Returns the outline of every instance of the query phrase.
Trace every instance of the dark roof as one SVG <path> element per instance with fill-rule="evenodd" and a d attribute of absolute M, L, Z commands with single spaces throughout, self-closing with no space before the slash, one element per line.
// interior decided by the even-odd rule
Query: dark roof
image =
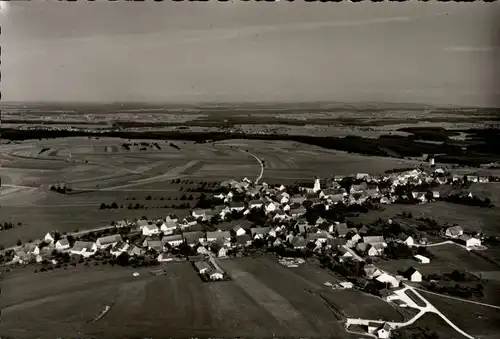
<path fill-rule="evenodd" d="M 247 241 L 251 241 L 252 240 L 250 236 L 247 234 L 243 234 L 245 235 L 237 236 L 236 239 L 237 244 L 242 245 L 246 245 Z"/>
<path fill-rule="evenodd" d="M 251 232 L 252 236 L 255 236 L 257 234 L 267 234 L 270 230 L 272 228 L 268 227 L 258 227 L 254 228 L 251 228 Z"/>

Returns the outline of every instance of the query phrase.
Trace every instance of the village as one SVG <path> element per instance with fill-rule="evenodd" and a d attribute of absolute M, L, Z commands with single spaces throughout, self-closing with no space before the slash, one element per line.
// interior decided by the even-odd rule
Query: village
<path fill-rule="evenodd" d="M 491 176 L 454 175 L 440 168 L 434 168 L 432 161 L 429 169 L 416 168 L 377 176 L 361 173 L 348 177 L 335 176 L 326 180 L 315 179 L 310 185 L 279 185 L 259 184 L 246 178 L 240 181 L 231 180 L 220 183 L 218 191 L 210 196 L 201 196 L 195 209 L 185 219 L 172 215 L 154 220 L 118 220 L 108 227 L 65 235 L 56 231 L 47 233 L 42 239 L 20 246 L 3 257 L 5 264 L 12 268 L 18 265 L 35 264 L 35 273 L 78 264 L 107 264 L 137 267 L 162 265 L 161 269 L 152 270 L 153 274 L 168 274 L 168 265 L 176 261 L 190 261 L 203 282 L 214 282 L 232 279 L 219 265 L 218 261 L 227 258 L 262 255 L 272 251 L 281 265 L 294 269 L 311 257 L 318 257 L 325 268 L 337 272 L 345 280 L 334 284 L 325 281 L 325 286 L 341 289 L 359 289 L 381 297 L 402 307 L 410 307 L 420 310 L 415 319 L 427 311 L 403 291 L 411 289 L 418 294 L 408 283 L 421 283 L 424 279 L 419 267 L 434 260 L 426 248 L 435 244 L 453 244 L 468 251 L 485 249 L 482 241 L 487 235 L 482 232 L 466 233 L 460 225 L 445 225 L 424 229 L 411 226 L 411 216 L 406 216 L 410 226 L 406 227 L 390 219 L 370 225 L 354 225 L 344 220 L 346 215 L 390 204 L 424 204 L 457 195 L 441 195 L 439 188 L 443 186 L 466 188 L 468 183 L 488 183 L 499 179 Z M 375 322 L 371 320 L 347 319 L 346 330 L 381 338 L 389 338 L 392 330 L 405 326 L 404 323 Z M 404 257 L 413 259 L 414 264 L 399 274 L 394 274 L 376 266 L 377 258 L 390 258 Z M 467 203 L 473 200 L 472 193 L 459 196 Z"/>

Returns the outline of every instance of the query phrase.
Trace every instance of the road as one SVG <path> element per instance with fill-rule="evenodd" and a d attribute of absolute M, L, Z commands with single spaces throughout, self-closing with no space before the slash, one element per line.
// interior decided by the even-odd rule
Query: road
<path fill-rule="evenodd" d="M 256 179 L 255 182 L 256 186 L 261 179 L 263 175 L 264 171 L 264 165 L 260 158 L 256 156 L 256 155 L 250 152 L 246 152 L 246 151 L 238 149 L 240 152 L 248 154 L 255 158 L 259 163 L 261 167 L 261 170 L 259 175 Z"/>

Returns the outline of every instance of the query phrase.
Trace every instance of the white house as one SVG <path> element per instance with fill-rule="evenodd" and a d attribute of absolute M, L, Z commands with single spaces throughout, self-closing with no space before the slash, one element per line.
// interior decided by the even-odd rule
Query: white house
<path fill-rule="evenodd" d="M 98 249 L 102 249 L 110 247 L 112 247 L 117 244 L 117 243 L 122 241 L 122 239 L 121 235 L 117 234 L 118 235 L 112 235 L 98 238 L 96 242 L 96 245 Z"/>
<path fill-rule="evenodd" d="M 210 280 L 222 280 L 223 278 L 223 272 L 216 270 L 215 270 L 209 273 Z"/>
<path fill-rule="evenodd" d="M 400 242 L 401 242 L 410 247 L 414 245 L 414 239 L 412 237 L 405 234 L 401 234 L 399 238 Z"/>
<path fill-rule="evenodd" d="M 160 230 L 156 225 L 152 224 L 147 224 L 149 225 L 145 225 L 142 229 L 142 233 L 144 236 L 148 236 L 157 235 L 160 233 Z"/>
<path fill-rule="evenodd" d="M 246 234 L 245 228 L 244 230 L 241 226 L 237 225 L 233 227 L 233 231 L 235 232 L 236 236 L 240 236 Z"/>
<path fill-rule="evenodd" d="M 458 237 L 458 241 L 463 245 L 464 245 L 468 248 L 478 246 L 482 245 L 481 244 L 481 240 L 476 238 L 471 237 L 467 235 L 462 235 Z"/>
<path fill-rule="evenodd" d="M 265 209 L 266 213 L 274 212 L 278 208 L 277 204 L 271 201 L 272 202 L 267 202 L 265 205 Z"/>
<path fill-rule="evenodd" d="M 55 245 L 56 250 L 61 251 L 69 249 L 70 247 L 69 241 L 65 238 L 57 241 Z"/>
<path fill-rule="evenodd" d="M 160 227 L 161 232 L 162 232 L 166 235 L 172 234 L 177 228 L 177 223 L 175 222 L 169 221 L 171 222 L 163 222 L 161 226 Z"/>
<path fill-rule="evenodd" d="M 257 238 L 264 239 L 266 234 L 268 234 L 271 228 L 269 227 L 258 227 L 254 228 L 251 228 L 251 234 L 253 239 L 259 239 Z"/>
<path fill-rule="evenodd" d="M 414 257 L 418 262 L 422 264 L 426 264 L 430 263 L 430 259 L 426 257 L 419 254 L 415 255 Z"/>
<path fill-rule="evenodd" d="M 382 327 L 379 328 L 376 332 L 377 336 L 381 339 L 385 339 L 390 338 L 391 327 L 388 323 L 384 323 Z"/>
<path fill-rule="evenodd" d="M 48 243 L 51 244 L 54 242 L 55 238 L 55 234 L 50 232 L 45 235 L 43 240 Z"/>
<path fill-rule="evenodd" d="M 408 279 L 413 282 L 421 282 L 422 280 L 422 274 L 413 267 L 410 267 L 404 274 L 404 276 Z"/>

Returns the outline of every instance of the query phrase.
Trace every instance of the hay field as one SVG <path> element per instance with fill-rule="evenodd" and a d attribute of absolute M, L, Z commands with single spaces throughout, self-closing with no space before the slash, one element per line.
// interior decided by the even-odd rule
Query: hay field
<path fill-rule="evenodd" d="M 244 280 L 215 283 L 203 283 L 189 263 L 174 263 L 165 266 L 168 273 L 164 276 L 150 276 L 146 268 L 137 269 L 105 266 L 80 267 L 35 274 L 27 270 L 18 275 L 4 279 L 3 288 L 8 297 L 1 300 L 2 314 L 0 333 L 21 338 L 39 337 L 44 338 L 81 336 L 86 337 L 184 337 L 230 337 L 241 336 L 259 338 L 276 336 L 281 337 L 338 338 L 355 338 L 344 332 L 342 325 L 328 310 L 324 311 L 322 303 L 304 292 L 288 299 L 275 287 L 270 287 L 252 273 L 242 272 Z M 89 322 L 108 305 L 113 305 L 108 313 L 96 323 Z M 266 275 L 276 278 L 272 271 L 265 271 Z M 140 277 L 131 277 L 134 271 L 140 272 Z M 285 282 L 281 280 L 281 286 L 286 286 Z M 303 306 L 298 307 L 300 298 Z M 36 277 L 37 285 L 32 283 Z"/>

